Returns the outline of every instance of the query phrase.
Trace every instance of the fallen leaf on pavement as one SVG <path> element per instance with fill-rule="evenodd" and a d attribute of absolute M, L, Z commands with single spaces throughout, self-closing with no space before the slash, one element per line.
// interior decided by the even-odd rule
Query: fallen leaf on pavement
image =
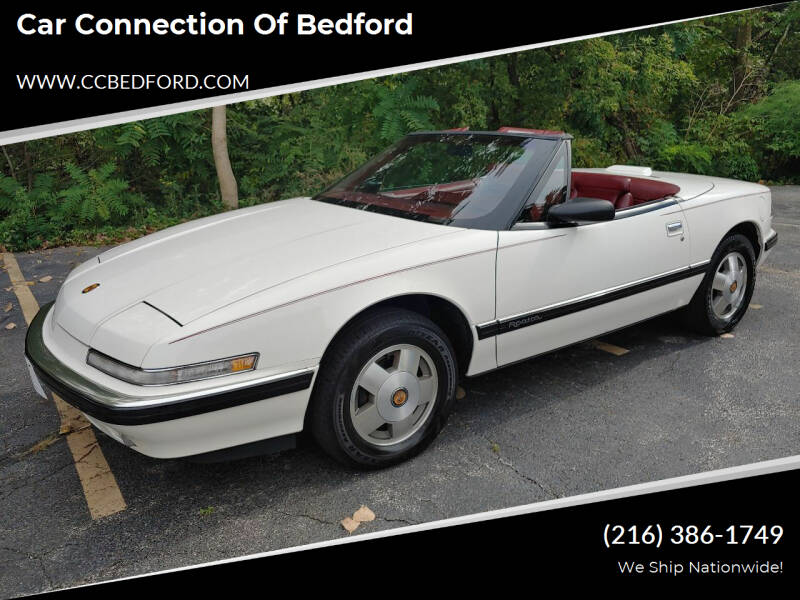
<path fill-rule="evenodd" d="M 763 305 L 759 304 L 750 304 L 749 307 L 754 310 L 758 310 L 763 308 Z"/>
<path fill-rule="evenodd" d="M 77 427 L 75 427 L 75 422 L 61 425 L 59 431 L 59 435 L 67 435 L 73 433 L 77 433 L 82 431 L 91 427 L 90 423 Z M 80 422 L 76 423 L 80 425 Z"/>
<path fill-rule="evenodd" d="M 460 386 L 458 386 L 456 392 L 456 399 L 460 400 L 464 398 L 466 395 L 466 391 Z"/>
<path fill-rule="evenodd" d="M 345 530 L 349 533 L 353 533 L 359 526 L 359 522 L 349 517 L 345 517 L 341 522 L 341 524 Z"/>
<path fill-rule="evenodd" d="M 734 334 L 728 333 L 724 333 L 720 335 L 721 338 L 726 339 L 731 339 L 735 337 Z"/>
<path fill-rule="evenodd" d="M 6 305 L 4 308 L 4 312 L 8 313 L 9 312 L 12 310 L 13 306 L 13 304 L 9 302 Z"/>
<path fill-rule="evenodd" d="M 12 322 L 9 322 L 5 327 L 6 330 L 11 330 L 15 328 L 16 328 L 16 324 Z"/>
<path fill-rule="evenodd" d="M 595 339 L 590 342 L 593 347 L 599 350 L 604 351 L 611 354 L 615 356 L 622 356 L 628 353 L 630 351 L 628 349 L 605 342 L 604 341 Z"/>
<path fill-rule="evenodd" d="M 359 523 L 364 522 L 369 522 L 374 520 L 375 516 L 374 512 L 367 507 L 363 505 L 353 514 L 353 520 Z"/>
<path fill-rule="evenodd" d="M 45 276 L 40 278 L 39 281 L 41 283 L 46 283 L 52 280 L 53 279 L 52 276 L 48 275 Z"/>

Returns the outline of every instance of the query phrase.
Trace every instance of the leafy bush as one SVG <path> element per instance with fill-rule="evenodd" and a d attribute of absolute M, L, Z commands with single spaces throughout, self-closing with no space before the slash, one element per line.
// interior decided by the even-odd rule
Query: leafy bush
<path fill-rule="evenodd" d="M 771 94 L 756 103 L 741 110 L 737 115 L 743 122 L 748 131 L 753 150 L 764 164 L 768 173 L 775 178 L 796 178 L 800 172 L 800 81 L 788 81 L 777 84 Z"/>
<path fill-rule="evenodd" d="M 433 129 L 432 115 L 439 110 L 439 105 L 436 99 L 430 96 L 416 94 L 417 84 L 415 79 L 397 86 L 379 88 L 379 100 L 373 111 L 374 116 L 379 122 L 379 135 L 383 142 L 390 143 L 395 141 L 408 132 Z"/>
<path fill-rule="evenodd" d="M 130 213 L 143 205 L 143 196 L 129 191 L 129 183 L 123 179 L 111 177 L 116 170 L 116 165 L 111 161 L 96 169 L 90 169 L 87 173 L 74 164 L 68 164 L 65 168 L 71 179 L 69 186 L 57 194 L 61 201 L 55 209 L 60 220 L 81 225 L 93 224 L 98 225 L 114 221 L 119 223 Z"/>
<path fill-rule="evenodd" d="M 59 190 L 56 179 L 48 174 L 37 175 L 30 190 L 9 177 L 0 175 L 0 210 L 7 214 L 0 225 L 0 243 L 14 249 L 26 249 L 56 243 L 76 228 L 94 228 L 125 223 L 129 216 L 143 205 L 143 196 L 130 192 L 128 182 L 113 175 L 116 170 L 116 164 L 109 162 L 97 169 L 90 169 L 87 173 L 73 164 L 66 164 L 65 169 L 70 177 L 65 188 Z"/>
<path fill-rule="evenodd" d="M 699 174 L 708 174 L 711 169 L 712 161 L 712 153 L 708 147 L 698 143 L 679 143 L 663 147 L 659 152 L 656 161 L 656 166 L 664 170 L 694 173 Z"/>
<path fill-rule="evenodd" d="M 14 179 L 4 175 L 0 176 L 0 210 L 5 214 L 0 224 L 0 243 L 14 249 L 28 249 L 42 245 L 59 231 L 58 221 L 54 221 L 53 209 L 57 201 L 57 194 L 55 188 L 55 180 L 51 175 L 41 174 L 34 177 L 32 189 L 28 190 Z"/>

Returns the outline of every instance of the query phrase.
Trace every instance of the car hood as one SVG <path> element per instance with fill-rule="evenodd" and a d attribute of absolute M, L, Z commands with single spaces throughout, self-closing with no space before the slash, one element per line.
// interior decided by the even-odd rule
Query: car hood
<path fill-rule="evenodd" d="M 138 304 L 145 303 L 182 326 L 225 306 L 297 278 L 370 254 L 454 232 L 453 228 L 352 209 L 303 198 L 297 198 L 239 210 L 183 224 L 114 248 L 76 269 L 65 282 L 56 305 L 55 321 L 77 339 L 87 344 L 105 321 Z M 101 284 L 86 294 L 81 292 L 96 282 Z"/>

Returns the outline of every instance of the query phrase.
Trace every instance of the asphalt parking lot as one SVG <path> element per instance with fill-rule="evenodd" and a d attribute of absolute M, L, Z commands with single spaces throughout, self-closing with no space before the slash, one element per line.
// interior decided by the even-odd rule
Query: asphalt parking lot
<path fill-rule="evenodd" d="M 670 315 L 603 337 L 601 341 L 629 351 L 619 356 L 601 344 L 582 344 L 465 382 L 466 395 L 458 401 L 447 427 L 427 451 L 410 462 L 376 473 L 343 469 L 311 445 L 279 454 L 211 465 L 145 458 L 96 431 L 97 440 L 127 507 L 109 516 L 93 519 L 54 404 L 34 394 L 23 359 L 25 320 L 7 271 L 0 271 L 0 594 L 6 597 L 348 536 L 339 522 L 365 504 L 377 518 L 360 526 L 355 534 L 793 455 L 800 454 L 800 186 L 773 188 L 773 209 L 780 242 L 759 274 L 751 308 L 731 338 L 703 338 L 687 332 Z M 62 248 L 14 255 L 38 305 L 53 299 L 71 268 L 103 250 L 99 248 Z"/>

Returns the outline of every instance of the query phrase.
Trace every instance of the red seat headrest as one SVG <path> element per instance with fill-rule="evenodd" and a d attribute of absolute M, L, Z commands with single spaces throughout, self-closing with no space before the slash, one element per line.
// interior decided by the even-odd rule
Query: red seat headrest
<path fill-rule="evenodd" d="M 573 185 L 579 188 L 593 188 L 615 190 L 622 192 L 630 191 L 631 178 L 626 176 L 601 173 L 587 172 L 572 172 Z"/>
<path fill-rule="evenodd" d="M 677 194 L 680 190 L 679 186 L 666 182 L 646 179 L 632 178 L 630 186 L 630 191 L 636 197 L 639 202 L 643 202 L 657 199 Z"/>

